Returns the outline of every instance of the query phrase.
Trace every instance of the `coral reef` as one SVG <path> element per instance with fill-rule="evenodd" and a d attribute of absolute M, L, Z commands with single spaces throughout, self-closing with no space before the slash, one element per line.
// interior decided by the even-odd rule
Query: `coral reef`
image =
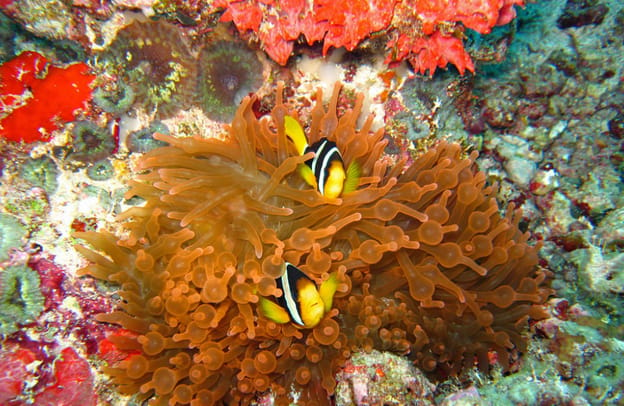
<path fill-rule="evenodd" d="M 200 402 L 243 403 L 271 387 L 278 405 L 289 402 L 291 385 L 298 393 L 299 404 L 326 403 L 336 384 L 333 375 L 354 349 L 383 349 L 408 354 L 422 370 L 444 377 L 476 364 L 488 371 L 492 352 L 505 370 L 525 346 L 524 332 L 529 318 L 540 319 L 544 314 L 541 306 L 551 292 L 545 285 L 545 273 L 536 269 L 536 246 L 528 245 L 528 234 L 518 231 L 519 213 L 511 206 L 503 217 L 493 196 L 497 189 L 485 186 L 485 175 L 474 168 L 475 153 L 463 158 L 460 146 L 441 142 L 409 165 L 380 158 L 385 144 L 381 131 L 370 132 L 371 116 L 359 131 L 355 127 L 363 97 L 359 94 L 354 108 L 336 117 L 340 86 L 336 86 L 326 111 L 320 91 L 308 130 L 309 143 L 325 137 L 337 143 L 346 165 L 356 160 L 363 170 L 358 190 L 329 200 L 307 186 L 296 170 L 311 154 L 299 156 L 287 140 L 283 124 L 284 114 L 295 115 L 284 105 L 281 86 L 269 120 L 258 121 L 252 110 L 253 98 L 245 98 L 234 118 L 226 140 L 155 136 L 171 145 L 148 152 L 138 165 L 145 173 L 132 183 L 126 197 L 139 196 L 148 202 L 121 215 L 129 235 L 120 239 L 107 232 L 76 232 L 106 257 L 79 245 L 78 250 L 93 263 L 79 272 L 122 285 L 118 293 L 124 300 L 116 311 L 96 316 L 101 321 L 119 324 L 137 335 L 108 338 L 121 349 L 139 352 L 107 370 L 124 393 L 138 393 L 141 399 L 151 398 L 153 404 Z M 280 296 L 274 280 L 282 274 L 284 261 L 296 264 L 318 284 L 332 275 L 339 281 L 334 306 L 314 329 L 297 329 L 292 323 L 275 324 L 256 307 L 260 297 Z"/>
<path fill-rule="evenodd" d="M 429 406 L 434 405 L 433 396 L 435 385 L 429 382 L 422 372 L 414 367 L 407 359 L 388 353 L 373 350 L 369 353 L 355 353 L 341 371 L 337 374 L 336 401 L 336 406 L 349 405 L 408 405 Z"/>
<path fill-rule="evenodd" d="M 23 141 L 28 143 L 36 141 L 49 139 L 52 131 L 58 128 L 58 122 L 74 120 L 77 109 L 84 109 L 91 98 L 91 84 L 96 77 L 88 73 L 89 67 L 83 63 L 76 63 L 64 68 L 54 66 L 43 56 L 35 52 L 23 52 L 18 56 L 0 66 L 0 104 L 3 108 L 0 114 L 0 137 L 13 141 Z"/>
<path fill-rule="evenodd" d="M 4 269 L 0 269 L 0 336 L 7 336 L 17 331 L 19 325 L 27 324 L 36 320 L 39 315 L 43 310 L 44 300 L 40 290 L 40 279 L 37 272 L 24 265 L 20 266 L 11 266 Z"/>
<path fill-rule="evenodd" d="M 119 31 L 113 43 L 98 56 L 97 68 L 106 73 L 115 79 L 104 84 L 104 91 L 97 94 L 99 104 L 104 110 L 116 113 L 124 112 L 133 101 L 158 117 L 167 117 L 188 106 L 194 92 L 196 73 L 196 63 L 182 38 L 178 29 L 172 24 L 160 20 L 158 21 L 135 21 Z"/>
<path fill-rule="evenodd" d="M 242 44 L 229 41 L 217 41 L 202 48 L 198 56 L 197 103 L 203 110 L 209 118 L 220 121 L 230 122 L 244 97 L 256 91 L 262 85 L 263 75 L 263 68 L 255 53 Z"/>
<path fill-rule="evenodd" d="M 271 1 L 97 0 L 0 0 L 0 70 L 10 71 L 14 60 L 29 63 L 37 78 L 16 71 L 1 78 L 15 84 L 15 95 L 34 104 L 35 115 L 23 114 L 16 133 L 51 142 L 0 142 L 0 275 L 12 267 L 28 267 L 38 274 L 44 309 L 29 322 L 7 322 L 13 332 L 0 338 L 0 404 L 95 404 L 132 405 L 147 397 L 167 403 L 167 396 L 139 390 L 155 377 L 167 379 L 166 367 L 180 376 L 175 393 L 183 402 L 185 391 L 229 386 L 220 403 L 236 403 L 236 399 L 263 405 L 327 398 L 321 371 L 337 380 L 330 403 L 349 393 L 362 402 L 393 392 L 399 403 L 431 401 L 411 396 L 422 389 L 406 384 L 395 365 L 417 363 L 407 376 L 427 377 L 436 384 L 434 403 L 441 405 L 539 404 L 616 405 L 624 403 L 623 337 L 624 157 L 624 65 L 624 4 L 618 0 L 542 0 L 517 7 L 518 18 L 500 27 L 511 16 L 509 2 L 368 1 L 330 2 L 323 0 Z M 251 249 L 247 232 L 255 227 L 275 230 L 324 211 L 317 222 L 293 227 L 318 231 L 380 202 L 354 203 L 348 195 L 312 207 L 270 191 L 261 198 L 255 192 L 284 160 L 263 157 L 287 149 L 286 160 L 296 155 L 288 143 L 279 147 L 279 119 L 233 119 L 255 135 L 269 133 L 272 142 L 251 145 L 261 169 L 250 178 L 232 156 L 192 151 L 194 158 L 180 151 L 182 143 L 206 145 L 195 140 L 152 139 L 152 133 L 222 139 L 224 124 L 207 118 L 198 102 L 198 54 L 214 37 L 239 42 L 236 30 L 252 50 L 263 49 L 286 67 L 262 59 L 265 80 L 251 109 L 256 117 L 269 114 L 275 105 L 274 83 L 282 79 L 288 84 L 280 108 L 301 122 L 307 134 L 315 127 L 311 110 L 324 118 L 328 111 L 314 106 L 314 88 L 331 89 L 336 79 L 347 82 L 335 105 L 340 118 L 356 99 L 354 90 L 364 93 L 362 114 L 374 113 L 373 130 L 384 127 L 387 142 L 377 167 L 410 169 L 429 151 L 435 158 L 425 170 L 439 171 L 443 159 L 451 170 L 477 150 L 477 165 L 501 208 L 512 203 L 524 213 L 516 226 L 540 239 L 539 266 L 551 270 L 557 297 L 548 302 L 549 318 L 530 324 L 526 350 L 495 351 L 489 330 L 517 333 L 525 321 L 506 329 L 499 324 L 463 333 L 464 322 L 444 312 L 461 305 L 467 322 L 488 305 L 497 320 L 514 314 L 517 303 L 503 310 L 478 298 L 503 266 L 494 267 L 484 278 L 473 273 L 476 281 L 464 281 L 428 253 L 428 259 L 482 307 L 474 311 L 440 284 L 431 300 L 446 303 L 438 310 L 413 299 L 407 282 L 398 288 L 398 298 L 379 289 L 382 283 L 402 283 L 407 275 L 395 259 L 400 251 L 418 260 L 417 249 L 405 247 L 381 253 L 381 261 L 362 264 L 360 247 L 371 240 L 389 249 L 380 231 L 373 231 L 367 222 L 386 228 L 398 225 L 413 244 L 421 224 L 402 212 L 391 220 L 364 218 L 347 224 L 309 250 L 293 248 L 290 231 L 267 242 L 263 234 Z M 326 318 L 337 323 L 340 337 L 332 345 L 318 343 L 313 329 L 263 329 L 268 322 L 253 303 L 235 302 L 237 289 L 272 286 L 259 263 L 274 254 L 299 266 L 319 284 L 327 277 L 340 277 L 341 287 Z M 143 90 L 149 62 L 133 68 L 115 37 L 138 20 L 145 24 L 139 41 L 150 42 L 153 26 L 165 25 L 172 53 L 157 60 L 169 63 L 182 53 L 189 65 L 191 89 L 176 83 L 171 97 L 185 110 L 146 103 Z M 138 274 L 138 287 L 120 277 L 107 284 L 75 275 L 86 262 L 74 249 L 72 233 L 107 229 L 118 235 L 110 242 L 135 264 L 141 246 L 155 260 L 154 275 Z M 73 124 L 65 121 L 89 121 L 107 133 L 106 143 L 121 144 L 114 157 L 80 162 L 71 157 Z M 203 167 L 182 168 L 179 161 L 162 164 L 170 156 L 227 169 L 249 198 L 226 198 L 183 227 L 178 216 L 223 193 Z M 84 91 L 93 91 L 93 109 L 85 102 L 68 118 L 36 121 L 64 103 L 75 63 L 96 77 Z M 116 305 L 133 311 L 156 290 L 162 301 L 162 313 L 125 322 L 150 324 L 146 333 L 96 321 Z M 405 178 L 388 187 L 392 172 L 363 177 L 360 192 L 389 187 L 385 198 L 423 212 L 442 198 L 422 192 L 423 203 L 399 201 L 397 188 L 410 182 Z M 183 365 L 187 354 L 196 374 L 194 356 L 219 356 L 212 343 L 223 345 L 225 381 L 220 383 L 213 370 L 203 383 L 192 382 Z M 203 303 L 200 265 L 210 267 L 214 278 L 225 278 L 231 270 L 237 268 L 227 282 L 227 298 L 217 303 Z M 148 360 L 148 373 L 123 385 L 136 385 L 137 400 L 114 389 L 101 364 L 108 365 L 119 382 L 126 375 L 117 368 L 142 366 L 139 355 Z M 202 248 L 216 250 L 188 260 L 194 274 L 169 278 L 167 264 L 191 250 L 203 234 L 210 234 Z M 37 108 L 40 80 L 48 80 L 33 51 L 45 57 L 60 87 Z M 279 189 L 290 187 L 302 196 L 311 191 L 293 170 L 280 179 Z M 186 229 L 196 233 L 174 253 L 153 254 Z M 200 331 L 202 305 L 209 305 L 225 315 Z M 298 217 L 261 212 L 250 204 L 259 202 L 297 211 Z M 245 360 L 270 359 L 272 353 L 278 365 L 272 372 L 253 370 Z M 159 332 L 168 347 L 154 356 L 142 351 Z M 188 318 L 171 313 L 179 292 L 189 298 Z M 489 347 L 481 363 L 493 367 L 486 372 L 477 370 L 474 343 Z M 255 336 L 249 339 L 239 308 L 252 311 Z M 141 195 L 124 201 L 127 180 L 136 177 Z M 457 205 L 459 182 L 445 203 L 451 217 Z M 128 248 L 124 243 L 144 225 L 146 236 Z M 1 103 L 0 118 L 3 122 L 18 105 Z M 221 216 L 241 219 L 231 227 L 218 228 Z M 316 275 L 315 264 L 329 256 L 329 269 Z M 439 245 L 460 240 L 456 232 L 448 231 Z M 281 293 L 262 290 L 254 295 L 272 300 Z M 319 349 L 324 359 L 314 364 L 301 348 L 316 356 Z M 431 354 L 437 363 L 434 371 L 423 372 Z M 318 126 L 332 134 L 333 116 Z M 115 217 L 135 204 L 135 217 Z M 185 334 L 199 341 L 204 331 L 208 337 L 195 347 Z M 14 102 L 2 88 L 1 102 Z M 244 222 L 256 215 L 262 219 L 249 226 Z M 430 340 L 417 351 L 423 333 Z M 465 363 L 458 375 L 452 373 L 456 364 Z M 161 162 L 145 169 L 145 159 Z M 232 136 L 223 145 L 238 145 Z M 165 214 L 147 219 L 157 209 Z M 499 365 L 508 361 L 510 374 Z M 460 8 L 480 11 L 460 14 Z M 354 139 L 370 139 L 356 132 Z M 237 257 L 229 262 L 226 251 Z"/>

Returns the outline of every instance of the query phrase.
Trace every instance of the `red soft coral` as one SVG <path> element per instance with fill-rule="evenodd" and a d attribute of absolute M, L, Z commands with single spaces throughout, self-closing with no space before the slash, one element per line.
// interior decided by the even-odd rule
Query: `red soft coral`
<path fill-rule="evenodd" d="M 464 27 L 469 28 L 483 34 L 489 33 L 494 26 L 506 24 L 515 17 L 514 5 L 524 5 L 524 0 L 404 0 L 396 6 L 392 25 L 395 36 L 387 45 L 392 51 L 386 59 L 387 63 L 404 60 L 408 60 L 417 72 L 424 74 L 427 70 L 432 76 L 436 68 L 442 68 L 451 62 L 462 75 L 467 70 L 474 72 L 474 63 L 464 48 L 462 40 Z"/>
<path fill-rule="evenodd" d="M 330 47 L 344 47 L 348 50 L 352 50 L 373 33 L 385 30 L 394 38 L 387 45 L 393 51 L 385 61 L 390 62 L 408 60 L 417 72 L 433 74 L 436 68 L 441 68 L 452 62 L 463 75 L 465 70 L 474 71 L 474 64 L 462 44 L 463 29 L 470 28 L 482 34 L 488 34 L 494 26 L 509 23 L 515 16 L 514 5 L 523 5 L 525 0 L 354 0 L 346 1 L 324 0 L 217 0 L 215 4 L 226 9 L 221 21 L 232 21 L 241 32 L 254 32 L 269 56 L 281 65 L 285 65 L 293 51 L 295 41 L 303 34 L 309 45 L 318 41 L 323 41 L 323 53 L 326 54 Z"/>
<path fill-rule="evenodd" d="M 302 34 L 310 45 L 315 42 L 324 40 L 323 52 L 326 53 L 330 47 L 345 47 L 350 50 L 354 49 L 359 43 L 373 32 L 381 30 L 388 26 L 392 18 L 394 6 L 397 0 L 356 0 L 348 2 L 321 0 L 219 0 L 215 5 L 227 9 L 220 20 L 225 21 L 232 21 L 241 32 L 251 31 L 255 33 L 269 56 L 281 65 L 285 65 L 292 53 L 295 42 Z"/>
<path fill-rule="evenodd" d="M 35 52 L 25 52 L 0 66 L 0 137 L 15 141 L 31 142 L 49 139 L 51 132 L 58 128 L 57 121 L 70 121 L 74 119 L 76 110 L 85 107 L 85 103 L 91 99 L 92 90 L 91 85 L 96 76 L 88 74 L 89 67 L 83 63 L 77 63 L 64 68 L 51 66 L 45 57 Z"/>
<path fill-rule="evenodd" d="M 316 14 L 315 18 L 318 23 L 328 21 L 328 31 L 324 39 L 323 53 L 325 54 L 330 47 L 339 47 L 343 46 L 348 50 L 352 50 L 364 39 L 374 32 L 382 30 L 388 26 L 392 18 L 396 0 L 354 0 L 346 1 L 324 0 L 316 0 L 315 5 Z"/>
<path fill-rule="evenodd" d="M 459 72 L 463 75 L 466 69 L 474 73 L 474 65 L 469 55 L 463 47 L 463 43 L 457 38 L 444 35 L 436 30 L 432 35 L 413 39 L 406 35 L 402 35 L 388 44 L 389 48 L 396 48 L 399 52 L 389 55 L 386 59 L 386 63 L 407 59 L 416 71 L 424 75 L 428 70 L 431 77 L 437 68 L 444 68 L 449 62 L 456 66 Z"/>

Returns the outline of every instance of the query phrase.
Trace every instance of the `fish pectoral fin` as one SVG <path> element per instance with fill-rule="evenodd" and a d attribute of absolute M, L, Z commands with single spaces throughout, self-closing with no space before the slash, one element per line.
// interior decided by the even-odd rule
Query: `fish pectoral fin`
<path fill-rule="evenodd" d="M 361 166 L 357 161 L 353 160 L 348 166 L 343 188 L 343 194 L 349 193 L 357 190 L 361 176 Z"/>
<path fill-rule="evenodd" d="M 318 187 L 315 175 L 310 167 L 304 164 L 300 164 L 298 168 L 298 170 L 301 176 L 307 184 L 313 187 L 318 190 Z"/>
<path fill-rule="evenodd" d="M 290 322 L 290 317 L 287 311 L 280 306 L 276 303 L 270 300 L 260 296 L 259 307 L 263 315 L 267 318 L 279 324 L 284 324 Z"/>
<path fill-rule="evenodd" d="M 319 290 L 319 294 L 324 305 L 326 313 L 330 311 L 332 307 L 333 301 L 333 297 L 337 289 L 338 281 L 337 274 L 335 273 L 331 273 L 328 279 L 321 283 Z"/>
<path fill-rule="evenodd" d="M 290 116 L 286 115 L 284 118 L 285 133 L 294 143 L 299 155 L 303 155 L 308 144 L 304 131 L 302 127 L 298 121 L 294 118 Z"/>

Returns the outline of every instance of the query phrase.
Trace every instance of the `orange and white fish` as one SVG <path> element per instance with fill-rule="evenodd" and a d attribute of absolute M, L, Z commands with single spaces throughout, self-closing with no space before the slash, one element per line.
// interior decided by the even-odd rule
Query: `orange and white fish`
<path fill-rule="evenodd" d="M 336 274 L 332 273 L 329 278 L 318 287 L 311 278 L 306 275 L 298 268 L 287 261 L 284 265 L 284 274 L 276 280 L 277 287 L 282 290 L 282 296 L 277 299 L 277 303 L 261 296 L 259 304 L 262 311 L 265 316 L 276 323 L 283 324 L 291 321 L 301 328 L 314 328 L 332 307 L 333 298 L 338 285 Z"/>
<path fill-rule="evenodd" d="M 341 154 L 336 144 L 326 138 L 322 138 L 310 146 L 303 129 L 297 120 L 290 116 L 285 116 L 284 121 L 286 135 L 292 140 L 299 154 L 303 155 L 309 152 L 314 152 L 314 157 L 300 166 L 299 171 L 306 183 L 314 187 L 323 195 L 329 198 L 334 199 L 357 188 L 360 176 L 360 169 L 355 160 L 351 163 L 346 171 Z"/>

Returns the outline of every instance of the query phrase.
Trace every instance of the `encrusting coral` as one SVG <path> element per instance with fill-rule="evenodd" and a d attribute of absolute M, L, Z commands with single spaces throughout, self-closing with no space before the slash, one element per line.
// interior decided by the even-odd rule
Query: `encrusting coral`
<path fill-rule="evenodd" d="M 102 91 L 98 92 L 96 102 L 106 111 L 120 113 L 128 109 L 131 103 L 139 101 L 150 113 L 155 112 L 158 117 L 168 117 L 187 106 L 195 84 L 196 70 L 195 61 L 183 40 L 178 29 L 174 25 L 161 21 L 134 21 L 118 33 L 116 38 L 109 48 L 98 56 L 97 66 L 105 72 L 114 72 L 118 79 L 105 84 Z"/>
<path fill-rule="evenodd" d="M 106 369 L 122 392 L 133 394 L 154 404 L 247 404 L 260 393 L 272 389 L 277 404 L 289 404 L 292 388 L 299 393 L 298 404 L 327 404 L 335 389 L 334 375 L 354 348 L 389 350 L 406 354 L 425 372 L 445 376 L 476 364 L 487 370 L 492 350 L 505 369 L 516 352 L 524 349 L 527 319 L 545 316 L 541 306 L 551 291 L 545 285 L 545 272 L 536 269 L 538 244 L 530 246 L 527 234 L 518 230 L 519 214 L 511 205 L 506 216 L 500 216 L 493 186 L 485 186 L 485 175 L 474 168 L 475 152 L 465 158 L 459 145 L 441 142 L 407 166 L 405 160 L 392 164 L 382 156 L 386 142 L 381 131 L 371 132 L 372 116 L 357 131 L 356 124 L 364 96 L 359 96 L 354 107 L 339 118 L 335 115 L 340 87 L 336 86 L 326 111 L 320 93 L 305 132 L 311 144 L 325 136 L 337 144 L 346 166 L 357 160 L 362 172 L 357 190 L 332 200 L 324 197 L 302 180 L 296 168 L 313 154 L 299 155 L 284 133 L 284 116 L 298 117 L 284 103 L 280 86 L 271 116 L 258 120 L 251 109 L 254 99 L 246 96 L 234 117 L 226 140 L 154 136 L 170 145 L 147 152 L 138 165 L 145 172 L 132 181 L 126 197 L 141 196 L 146 205 L 132 208 L 120 216 L 129 235 L 120 239 L 107 231 L 75 233 L 106 256 L 81 246 L 77 249 L 92 263 L 79 272 L 119 285 L 119 310 L 96 316 L 100 321 L 118 324 L 136 334 L 109 337 L 119 348 L 133 352 L 126 360 Z M 292 322 L 278 324 L 265 317 L 258 307 L 261 296 L 273 300 L 282 293 L 275 285 L 287 262 L 296 265 L 318 284 L 332 276 L 339 281 L 333 305 L 318 325 L 309 329 L 297 328 Z"/>
<path fill-rule="evenodd" d="M 198 57 L 197 99 L 199 104 L 209 118 L 221 121 L 231 121 L 243 97 L 258 90 L 262 84 L 263 74 L 263 68 L 255 53 L 243 44 L 229 41 L 217 41 L 202 48 Z"/>

